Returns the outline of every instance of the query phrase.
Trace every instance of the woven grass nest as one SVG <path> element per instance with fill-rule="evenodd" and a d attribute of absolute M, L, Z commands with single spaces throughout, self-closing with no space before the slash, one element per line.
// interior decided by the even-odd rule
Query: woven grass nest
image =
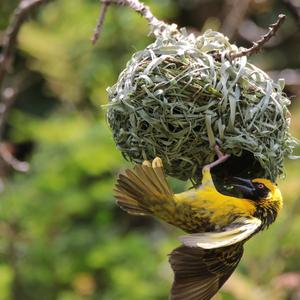
<path fill-rule="evenodd" d="M 292 153 L 296 141 L 289 132 L 290 115 L 287 107 L 290 102 L 283 92 L 283 80 L 276 83 L 264 72 L 247 61 L 245 56 L 229 61 L 228 53 L 238 52 L 238 47 L 229 43 L 228 38 L 219 32 L 207 31 L 201 36 L 188 35 L 184 30 L 169 30 L 158 36 L 154 43 L 143 50 L 135 53 L 121 74 L 116 84 L 108 89 L 109 99 L 107 118 L 117 147 L 128 160 L 140 163 L 145 159 L 152 159 L 156 156 L 160 156 L 164 162 L 166 174 L 184 180 L 191 178 L 198 181 L 201 167 L 215 159 L 213 147 L 217 142 L 223 152 L 232 154 L 232 158 L 241 157 L 236 163 L 249 171 L 254 163 L 256 166 L 255 173 L 275 180 L 277 176 L 283 173 L 283 159 Z"/>

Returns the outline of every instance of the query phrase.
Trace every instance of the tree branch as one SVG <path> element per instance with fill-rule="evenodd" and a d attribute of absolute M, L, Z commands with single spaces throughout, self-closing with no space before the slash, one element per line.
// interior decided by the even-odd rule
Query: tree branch
<path fill-rule="evenodd" d="M 2 45 L 3 49 L 0 58 L 0 86 L 7 72 L 12 59 L 13 53 L 19 31 L 22 25 L 31 11 L 38 5 L 48 0 L 22 0 L 19 5 L 15 10 L 13 14 L 12 19 L 4 34 Z"/>
<path fill-rule="evenodd" d="M 263 36 L 265 33 L 266 29 L 259 26 L 253 21 L 249 19 L 245 19 L 240 25 L 238 29 L 238 33 L 240 37 L 244 40 L 248 41 L 249 43 L 253 43 L 254 40 L 257 39 L 257 36 Z M 298 29 L 296 28 L 291 28 L 288 32 L 284 32 L 284 34 L 281 32 L 277 32 L 277 34 L 264 45 L 264 48 L 273 48 L 283 43 L 291 37 L 296 33 Z"/>
<path fill-rule="evenodd" d="M 30 166 L 29 165 L 27 162 L 25 162 L 17 160 L 9 150 L 9 148 L 7 144 L 5 143 L 1 143 L 0 146 L 0 156 L 6 164 L 10 166 L 15 170 L 21 172 L 25 172 L 29 171 Z"/>
<path fill-rule="evenodd" d="M 10 109 L 13 105 L 17 96 L 17 90 L 14 88 L 4 86 L 4 80 L 9 70 L 14 55 L 14 51 L 17 41 L 17 37 L 22 26 L 33 9 L 37 6 L 48 1 L 46 0 L 21 0 L 18 6 L 14 11 L 10 22 L 2 38 L 2 51 L 0 54 L 0 139 L 2 139 L 4 127 L 5 125 L 7 116 Z M 4 163 L 16 170 L 22 172 L 27 172 L 29 169 L 29 164 L 18 160 L 14 157 L 5 143 L 0 143 L 0 157 Z"/>
<path fill-rule="evenodd" d="M 0 103 L 0 141 L 2 137 L 6 121 L 6 119 L 7 115 L 10 109 L 13 105 L 16 99 L 17 93 L 17 92 L 15 89 L 11 88 L 5 88 L 2 94 L 2 100 Z"/>
<path fill-rule="evenodd" d="M 245 56 L 249 56 L 258 53 L 262 48 L 266 42 L 270 40 L 276 33 L 284 21 L 286 17 L 284 14 L 280 14 L 277 21 L 269 26 L 269 31 L 264 35 L 257 41 L 253 43 L 252 47 L 249 48 L 235 53 L 231 53 L 230 52 L 229 57 L 231 60 L 239 57 Z"/>
<path fill-rule="evenodd" d="M 108 7 L 111 4 L 119 6 L 127 6 L 129 7 L 138 13 L 144 18 L 148 21 L 149 25 L 153 27 L 154 28 L 159 28 L 162 26 L 166 26 L 166 23 L 157 19 L 152 13 L 149 7 L 142 3 L 138 0 L 104 0 L 100 1 L 102 4 L 102 8 L 101 6 L 99 17 L 94 32 L 92 39 L 91 39 L 93 44 L 95 44 L 100 35 Z"/>
<path fill-rule="evenodd" d="M 93 45 L 95 44 L 98 39 L 101 32 L 101 31 L 104 21 L 108 7 L 111 4 L 109 3 L 104 2 L 100 9 L 100 13 L 99 16 L 94 32 L 93 36 L 91 40 Z"/>

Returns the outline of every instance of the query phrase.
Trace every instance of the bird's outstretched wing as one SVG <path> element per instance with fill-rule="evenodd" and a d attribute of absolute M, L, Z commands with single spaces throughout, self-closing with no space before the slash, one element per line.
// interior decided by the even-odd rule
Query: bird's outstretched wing
<path fill-rule="evenodd" d="M 222 231 L 218 232 L 211 232 L 195 233 L 187 235 L 180 237 L 180 241 L 185 245 L 189 247 L 199 247 L 205 249 L 211 249 L 229 246 L 246 240 L 252 235 L 261 227 L 262 221 L 257 218 L 253 217 L 241 217 L 232 222 L 228 226 L 224 227 Z"/>
<path fill-rule="evenodd" d="M 212 298 L 230 276 L 238 264 L 243 254 L 243 243 L 239 243 L 227 247 L 207 250 L 205 249 L 188 247 L 183 245 L 173 250 L 173 251 L 170 255 L 169 261 L 174 272 L 174 281 L 171 291 L 170 300 L 208 300 Z"/>

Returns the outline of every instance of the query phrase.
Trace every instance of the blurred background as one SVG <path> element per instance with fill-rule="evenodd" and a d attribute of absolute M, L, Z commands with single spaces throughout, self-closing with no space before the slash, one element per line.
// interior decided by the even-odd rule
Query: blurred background
<path fill-rule="evenodd" d="M 4 124 L 0 126 L 1 147 L 0 172 L 0 300 L 142 300 L 166 300 L 173 277 L 166 256 L 179 244 L 177 238 L 179 231 L 154 219 L 130 216 L 116 207 L 112 192 L 115 177 L 119 170 L 128 165 L 116 149 L 105 119 L 105 109 L 100 106 L 107 103 L 106 88 L 114 84 L 131 55 L 151 42 L 146 21 L 128 8 L 110 7 L 100 40 L 92 47 L 90 40 L 98 15 L 99 3 L 95 0 L 55 0 L 35 10 L 20 32 L 13 65 L 5 82 L 6 93 L 13 92 L 14 96 L 7 111 Z M 274 79 L 285 78 L 286 92 L 291 99 L 292 133 L 300 138 L 300 0 L 147 0 L 146 2 L 158 18 L 183 26 L 198 34 L 209 28 L 221 31 L 240 46 L 249 47 L 282 12 L 288 17 L 278 34 L 265 46 L 264 51 L 250 58 L 251 62 L 269 73 Z M 278 220 L 268 231 L 261 233 L 247 243 L 244 257 L 237 270 L 215 299 L 221 300 L 300 299 L 300 160 L 286 160 L 286 178 L 279 181 L 285 202 L 284 209 Z M 0 0 L 0 41 L 13 11 L 19 0 Z M 24 164 L 16 163 L 22 172 L 17 171 L 3 159 L 8 155 L 29 163 L 30 169 Z M 176 192 L 186 187 L 186 183 L 172 180 Z"/>

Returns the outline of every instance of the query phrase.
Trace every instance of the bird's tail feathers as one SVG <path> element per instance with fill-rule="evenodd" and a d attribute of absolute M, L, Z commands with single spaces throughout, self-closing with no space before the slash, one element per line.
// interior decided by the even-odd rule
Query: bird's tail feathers
<path fill-rule="evenodd" d="M 158 156 L 152 161 L 152 165 L 149 161 L 144 161 L 142 165 L 136 165 L 132 170 L 128 169 L 118 175 L 115 191 L 115 196 L 117 200 L 117 204 L 128 213 L 138 215 L 145 215 L 153 213 L 155 204 L 165 199 L 173 199 L 173 194 L 167 182 L 164 174 L 162 161 Z"/>

